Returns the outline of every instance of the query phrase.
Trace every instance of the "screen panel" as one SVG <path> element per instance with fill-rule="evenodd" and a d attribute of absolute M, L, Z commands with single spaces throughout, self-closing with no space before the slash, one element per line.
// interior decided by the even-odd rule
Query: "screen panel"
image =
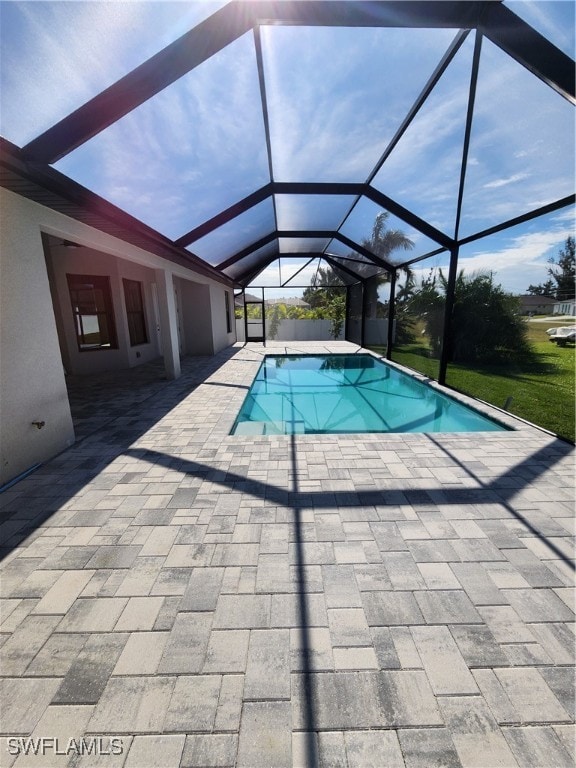
<path fill-rule="evenodd" d="M 470 34 L 447 68 L 424 104 L 372 182 L 373 186 L 449 236 L 454 234 L 460 176 L 474 43 L 474 36 Z"/>
<path fill-rule="evenodd" d="M 465 237 L 543 206 L 574 193 L 575 179 L 574 106 L 487 40 L 483 40 L 461 221 L 460 236 Z"/>
<path fill-rule="evenodd" d="M 574 342 L 551 342 L 553 328 L 574 328 L 574 278 L 560 266 L 563 253 L 569 257 L 564 262 L 566 267 L 574 263 L 573 239 L 571 250 L 569 242 L 575 231 L 575 211 L 573 206 L 461 247 L 458 266 L 466 278 L 462 286 L 457 286 L 457 306 L 454 325 L 455 343 L 447 368 L 446 383 L 452 387 L 493 404 L 574 442 Z M 558 281 L 549 273 L 550 269 L 559 277 Z"/>
<path fill-rule="evenodd" d="M 304 262 L 304 263 L 298 271 L 294 273 L 292 277 L 283 284 L 287 287 L 298 287 L 312 285 L 315 283 L 319 269 L 321 265 L 321 260 L 318 258 L 312 258 Z"/>
<path fill-rule="evenodd" d="M 246 34 L 58 162 L 55 167 L 169 237 L 176 238 L 258 189 L 270 181 L 256 59 L 252 34 Z"/>
<path fill-rule="evenodd" d="M 361 261 L 354 259 L 332 255 L 331 258 L 336 264 L 339 264 L 356 275 L 358 279 L 363 280 L 381 273 L 387 274 L 386 270 L 365 260 L 366 261 Z"/>
<path fill-rule="evenodd" d="M 280 264 L 281 284 L 291 281 L 295 276 L 298 273 L 304 268 L 309 261 L 311 261 L 310 257 L 305 257 L 299 258 L 292 257 L 288 258 L 284 258 L 280 259 Z"/>
<path fill-rule="evenodd" d="M 394 338 L 391 354 L 392 360 L 438 380 L 440 358 L 442 350 L 447 285 L 449 265 L 449 254 L 440 254 L 415 264 L 412 268 L 399 271 L 396 283 L 394 305 Z"/>
<path fill-rule="evenodd" d="M 280 285 L 280 278 L 279 259 L 276 259 L 266 266 L 250 283 L 250 287 L 276 287 Z"/>
<path fill-rule="evenodd" d="M 337 279 L 335 283 L 337 285 L 341 284 L 345 285 L 349 285 L 357 283 L 362 278 L 355 273 L 351 274 L 349 273 L 354 271 L 351 270 L 348 264 L 343 260 L 339 261 L 335 259 L 331 259 L 330 261 L 323 260 L 323 266 L 329 269 L 330 271 Z M 339 264 L 345 268 L 347 269 L 340 269 Z M 325 284 L 331 284 L 327 279 Z"/>
<path fill-rule="evenodd" d="M 382 208 L 368 198 L 362 197 L 340 230 L 342 234 L 391 264 L 400 264 L 436 249 L 438 245 L 417 230 Z"/>
<path fill-rule="evenodd" d="M 346 315 L 346 327 L 345 332 L 346 336 L 346 340 L 358 345 L 362 345 L 362 319 L 363 297 L 363 287 L 361 284 L 352 286 L 348 289 Z"/>
<path fill-rule="evenodd" d="M 2 22 L 0 26 L 0 47 L 2 51 L 2 65 L 0 69 L 0 134 L 19 146 L 23 146 L 184 34 L 226 3 L 222 0 L 198 3 L 162 2 L 2 2 Z"/>
<path fill-rule="evenodd" d="M 397 128 L 446 50 L 454 35 L 453 31 L 434 29 L 313 27 L 280 25 L 261 28 L 264 66 L 269 114 L 274 177 L 278 181 L 365 181 Z"/>
<path fill-rule="evenodd" d="M 274 209 L 271 198 L 268 198 L 191 244 L 187 249 L 214 265 L 221 263 L 227 259 L 275 230 Z"/>
<path fill-rule="evenodd" d="M 253 270 L 257 268 L 259 264 L 265 265 L 271 261 L 278 252 L 278 244 L 276 239 L 265 245 L 247 255 L 238 261 L 225 268 L 222 272 L 233 279 L 241 281 Z"/>
<path fill-rule="evenodd" d="M 513 12 L 533 27 L 557 47 L 572 58 L 574 58 L 576 47 L 575 34 L 576 30 L 575 19 L 576 5 L 568 0 L 550 0 L 536 3 L 531 0 L 504 0 L 504 4 Z"/>
<path fill-rule="evenodd" d="M 349 195 L 308 195 L 280 194 L 275 196 L 278 225 L 278 230 L 337 230 L 354 202 L 356 198 Z"/>
<path fill-rule="evenodd" d="M 280 237 L 278 240 L 281 253 L 308 253 L 321 252 L 325 249 L 329 242 L 329 238 L 319 238 L 297 237 L 290 238 Z"/>

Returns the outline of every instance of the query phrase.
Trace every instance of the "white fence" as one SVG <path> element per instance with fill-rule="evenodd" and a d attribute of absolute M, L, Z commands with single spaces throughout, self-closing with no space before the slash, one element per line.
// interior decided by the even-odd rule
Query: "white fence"
<path fill-rule="evenodd" d="M 284 319 L 279 322 L 276 333 L 273 340 L 282 341 L 305 341 L 332 340 L 335 338 L 331 334 L 331 330 L 332 324 L 330 320 L 320 320 Z M 340 340 L 344 339 L 344 329 L 343 326 L 336 340 Z M 267 321 L 267 339 L 272 340 L 269 334 L 269 329 L 270 325 Z"/>
<path fill-rule="evenodd" d="M 333 340 L 331 333 L 332 324 L 330 320 L 310 320 L 284 319 L 279 322 L 276 334 L 272 340 L 268 334 L 269 323 L 267 321 L 267 340 L 286 341 L 324 341 Z M 385 347 L 387 343 L 388 323 L 387 319 L 381 319 L 367 318 L 365 322 L 365 344 L 371 346 L 379 345 Z M 245 328 L 243 319 L 236 319 L 237 340 L 241 342 L 245 341 Z M 336 340 L 344 340 L 344 328 L 343 326 Z"/>
<path fill-rule="evenodd" d="M 365 340 L 364 342 L 366 346 L 387 346 L 388 326 L 388 319 L 372 318 L 366 318 L 365 323 Z M 394 322 L 393 327 L 395 332 L 396 323 Z"/>

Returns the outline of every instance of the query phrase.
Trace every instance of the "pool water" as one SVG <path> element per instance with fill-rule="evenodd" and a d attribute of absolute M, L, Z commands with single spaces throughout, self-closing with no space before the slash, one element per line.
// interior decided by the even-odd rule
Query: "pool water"
<path fill-rule="evenodd" d="M 266 356 L 246 397 L 232 430 L 237 435 L 357 433 L 403 432 L 457 432 L 502 431 L 505 427 L 370 355 L 349 355 Z"/>

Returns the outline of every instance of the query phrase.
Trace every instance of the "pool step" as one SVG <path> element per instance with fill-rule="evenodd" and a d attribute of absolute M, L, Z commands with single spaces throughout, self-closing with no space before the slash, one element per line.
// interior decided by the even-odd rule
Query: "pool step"
<path fill-rule="evenodd" d="M 291 422 L 279 421 L 274 422 L 268 421 L 247 421 L 238 423 L 235 430 L 235 435 L 261 435 L 284 434 L 301 434 L 305 433 L 305 429 L 304 420 Z"/>

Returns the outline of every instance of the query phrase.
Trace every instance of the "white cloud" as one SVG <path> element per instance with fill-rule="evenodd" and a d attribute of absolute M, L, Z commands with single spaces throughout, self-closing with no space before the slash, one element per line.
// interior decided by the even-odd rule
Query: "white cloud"
<path fill-rule="evenodd" d="M 19 145 L 23 145 L 77 108 L 192 27 L 202 18 L 213 12 L 223 2 L 167 3 L 127 2 L 39 2 L 3 3 L 0 37 L 2 56 L 2 134 Z"/>
<path fill-rule="evenodd" d="M 525 173 L 519 173 L 514 175 L 507 178 L 498 179 L 490 182 L 485 183 L 483 186 L 484 189 L 493 189 L 498 188 L 519 182 L 529 177 L 529 175 Z"/>
<path fill-rule="evenodd" d="M 542 266 L 542 259 L 553 247 L 562 243 L 569 234 L 569 228 L 562 230 L 546 231 L 526 234 L 514 238 L 505 246 L 496 251 L 488 250 L 477 251 L 473 256 L 462 256 L 459 260 L 459 266 L 469 271 L 485 271 L 500 272 L 501 268 L 512 269 L 526 268 L 532 266 Z"/>
<path fill-rule="evenodd" d="M 574 31 L 574 5 L 573 0 L 562 0 L 555 2 L 546 2 L 542 0 L 522 0 L 518 3 L 514 0 L 508 0 L 507 4 L 510 9 L 522 17 L 531 25 L 541 32 L 566 53 L 573 57 L 575 48 Z"/>
<path fill-rule="evenodd" d="M 263 31 L 263 45 L 275 175 L 279 181 L 364 181 L 450 41 L 454 33 L 443 31 L 423 34 L 421 30 L 361 29 L 271 27 Z M 414 61 L 414 48 L 418 48 L 419 60 Z"/>
<path fill-rule="evenodd" d="M 292 282 L 291 277 L 295 285 L 302 286 L 309 286 L 317 273 L 318 265 L 318 260 L 314 259 L 308 264 L 309 259 L 285 259 L 282 264 L 282 282 Z M 278 288 L 279 280 L 278 260 L 275 260 L 261 272 L 259 276 L 252 281 L 251 286 L 270 286 L 266 293 L 266 298 L 301 295 L 303 289 L 293 287 L 289 284 L 284 288 Z M 327 267 L 326 263 L 320 263 L 322 268 Z"/>
<path fill-rule="evenodd" d="M 458 264 L 458 270 L 464 270 L 466 274 L 481 272 L 491 272 L 496 283 L 501 284 L 506 291 L 515 294 L 525 294 L 529 285 L 544 283 L 549 277 L 546 270 L 549 266 L 548 259 L 557 255 L 559 250 L 564 244 L 567 237 L 574 234 L 575 216 L 574 210 L 570 208 L 553 215 L 542 222 L 538 231 L 535 230 L 536 222 L 525 225 L 525 231 L 520 234 L 501 233 L 461 248 Z M 431 270 L 442 268 L 443 274 L 448 275 L 448 261 L 446 256 L 439 256 L 413 266 L 413 272 L 417 283 L 423 278 L 428 277 Z M 403 282 L 400 276 L 399 283 Z"/>
<path fill-rule="evenodd" d="M 176 238 L 263 185 L 269 179 L 256 67 L 251 37 L 244 36 L 107 129 L 57 164 L 58 168 L 168 236 Z"/>
<path fill-rule="evenodd" d="M 473 122 L 470 150 L 475 163 L 468 168 L 464 198 L 461 235 L 467 235 L 537 208 L 570 194 L 574 187 L 574 120 L 573 107 L 549 87 L 485 39 L 483 44 Z"/>

